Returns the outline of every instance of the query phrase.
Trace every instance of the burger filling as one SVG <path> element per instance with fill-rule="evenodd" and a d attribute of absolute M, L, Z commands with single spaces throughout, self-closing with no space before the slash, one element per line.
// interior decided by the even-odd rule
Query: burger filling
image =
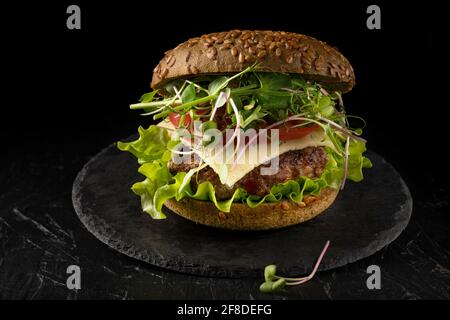
<path fill-rule="evenodd" d="M 296 180 L 301 177 L 307 177 L 312 179 L 320 177 L 324 171 L 328 158 L 324 148 L 322 147 L 307 147 L 306 149 L 290 151 L 279 156 L 279 168 L 275 174 L 271 175 L 261 175 L 261 166 L 267 166 L 267 164 L 263 164 L 257 167 L 248 173 L 231 187 L 221 183 L 218 175 L 211 167 L 207 167 L 199 171 L 196 179 L 191 179 L 191 186 L 195 193 L 199 184 L 208 181 L 213 185 L 217 199 L 223 200 L 231 198 L 234 193 L 240 187 L 250 194 L 262 197 L 270 193 L 270 189 L 276 185 L 291 180 Z M 172 175 L 176 175 L 179 172 L 187 172 L 199 166 L 199 162 L 192 156 L 192 162 L 177 164 L 172 161 L 169 162 L 169 169 Z"/>
<path fill-rule="evenodd" d="M 346 180 L 359 181 L 363 180 L 362 169 L 371 166 L 370 160 L 363 156 L 366 141 L 360 137 L 363 129 L 350 127 L 349 118 L 345 111 L 340 93 L 319 83 L 307 80 L 296 74 L 259 72 L 256 64 L 236 75 L 199 76 L 171 81 L 164 89 L 152 91 L 142 96 L 139 103 L 131 105 L 132 109 L 142 110 L 144 115 L 152 117 L 159 124 L 139 129 L 139 137 L 135 141 L 118 143 L 118 149 L 133 153 L 140 165 L 139 172 L 146 178 L 132 186 L 132 190 L 141 197 L 142 209 L 156 219 L 165 218 L 162 209 L 164 202 L 170 199 L 180 200 L 187 197 L 203 201 L 212 201 L 220 211 L 228 212 L 234 202 L 254 207 L 267 202 L 273 203 L 285 199 L 300 203 L 306 195 L 318 195 L 326 188 L 343 188 Z M 246 156 L 253 154 L 250 150 L 251 141 L 259 146 L 263 132 L 278 133 L 268 139 L 274 144 L 276 152 L 268 157 L 261 157 L 255 162 L 248 161 Z M 232 147 L 232 163 L 217 160 L 209 151 L 212 146 L 224 149 Z M 262 170 L 274 159 L 278 160 L 278 169 L 270 174 L 262 174 Z M 254 134 L 250 139 L 239 138 L 252 130 Z M 184 161 L 174 161 L 179 156 L 184 156 Z M 210 135 L 211 130 L 215 132 L 215 136 Z"/>

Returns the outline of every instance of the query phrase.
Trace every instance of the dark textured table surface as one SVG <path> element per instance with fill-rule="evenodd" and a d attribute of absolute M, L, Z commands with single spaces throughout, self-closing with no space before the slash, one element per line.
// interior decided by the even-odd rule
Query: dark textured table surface
<path fill-rule="evenodd" d="M 108 143 L 109 138 L 99 136 L 98 141 L 86 148 L 82 137 L 73 138 L 69 145 L 63 138 L 59 140 L 36 137 L 34 142 L 10 148 L 8 153 L 2 159 L 2 168 L 0 175 L 0 299 L 86 299 L 100 298 L 113 299 L 260 299 L 264 298 L 287 299 L 446 299 L 450 298 L 450 266 L 448 208 L 448 191 L 442 182 L 431 177 L 417 185 L 413 179 L 406 178 L 414 199 L 413 215 L 410 224 L 397 240 L 371 257 L 335 270 L 320 273 L 310 282 L 275 295 L 262 294 L 258 290 L 260 279 L 224 279 L 192 276 L 164 270 L 129 258 L 111 249 L 99 241 L 83 227 L 72 207 L 71 196 L 72 183 L 77 173 L 91 156 Z M 66 286 L 66 268 L 73 264 L 81 266 L 81 289 L 77 291 L 68 290 Z M 366 284 L 368 266 L 373 264 L 381 266 L 381 290 L 368 290 Z"/>

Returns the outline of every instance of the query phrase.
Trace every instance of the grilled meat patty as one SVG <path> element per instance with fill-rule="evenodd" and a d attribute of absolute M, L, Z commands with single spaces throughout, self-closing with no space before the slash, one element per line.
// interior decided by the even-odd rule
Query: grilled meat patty
<path fill-rule="evenodd" d="M 229 199 L 237 188 L 244 188 L 248 193 L 260 196 L 263 196 L 269 193 L 272 186 L 290 180 L 295 180 L 301 176 L 305 176 L 311 178 L 319 177 L 323 172 L 328 160 L 327 155 L 323 147 L 308 147 L 304 149 L 289 151 L 279 156 L 279 169 L 277 173 L 273 175 L 260 175 L 261 166 L 265 166 L 265 164 L 260 165 L 248 173 L 231 188 L 221 183 L 217 174 L 209 167 L 200 170 L 196 179 L 191 179 L 191 186 L 195 192 L 197 185 L 204 181 L 209 181 L 214 185 L 217 199 Z M 174 175 L 178 172 L 187 172 L 200 164 L 192 158 L 192 163 L 183 163 L 177 164 L 172 161 L 169 162 L 169 170 Z"/>

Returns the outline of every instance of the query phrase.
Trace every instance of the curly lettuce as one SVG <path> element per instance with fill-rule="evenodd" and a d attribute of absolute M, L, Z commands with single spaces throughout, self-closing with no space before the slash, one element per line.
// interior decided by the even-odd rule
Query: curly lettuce
<path fill-rule="evenodd" d="M 141 165 L 138 171 L 146 178 L 142 181 L 135 183 L 131 188 L 133 192 L 141 198 L 142 209 L 154 219 L 163 219 L 167 217 L 162 213 L 162 208 L 165 201 L 172 199 L 179 201 L 185 197 L 205 201 L 211 201 L 220 211 L 229 212 L 233 202 L 244 203 L 253 208 L 265 203 L 272 203 L 287 199 L 298 203 L 302 201 L 305 195 L 318 195 L 324 189 L 329 187 L 338 189 L 344 176 L 344 156 L 339 154 L 330 148 L 326 148 L 329 160 L 323 174 L 318 178 L 312 179 L 304 177 L 294 180 L 290 180 L 273 186 L 268 194 L 263 197 L 250 194 L 241 188 L 237 189 L 229 200 L 217 200 L 214 187 L 208 180 L 199 184 L 195 192 L 191 189 L 190 181 L 195 175 L 195 171 L 178 173 L 172 177 L 167 165 L 171 155 L 168 146 L 170 139 L 166 129 L 152 125 L 147 129 L 139 127 L 139 139 L 129 142 L 118 142 L 117 146 L 120 150 L 132 153 Z M 349 147 L 349 156 L 347 178 L 356 182 L 361 181 L 363 177 L 362 169 L 371 167 L 372 165 L 369 159 L 363 156 L 366 149 L 363 141 L 351 140 Z"/>
<path fill-rule="evenodd" d="M 130 142 L 118 142 L 117 145 L 118 149 L 132 153 L 136 157 L 139 164 L 147 163 L 156 160 L 169 161 L 171 154 L 167 147 L 170 137 L 167 131 L 156 126 L 151 125 L 147 130 L 140 126 L 138 129 L 139 137 L 137 140 Z"/>

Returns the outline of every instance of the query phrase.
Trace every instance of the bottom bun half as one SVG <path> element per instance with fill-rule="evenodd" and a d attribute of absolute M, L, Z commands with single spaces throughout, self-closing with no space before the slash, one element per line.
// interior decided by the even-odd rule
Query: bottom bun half
<path fill-rule="evenodd" d="M 177 214 L 187 219 L 200 224 L 219 228 L 237 230 L 264 230 L 280 228 L 301 223 L 311 219 L 323 212 L 333 203 L 338 193 L 336 189 L 326 188 L 317 196 L 306 196 L 301 204 L 286 200 L 275 203 L 264 203 L 254 208 L 250 208 L 247 204 L 233 203 L 230 212 L 225 213 L 218 210 L 212 202 L 196 200 L 189 198 L 184 198 L 180 202 L 172 199 L 165 202 L 165 206 Z"/>

